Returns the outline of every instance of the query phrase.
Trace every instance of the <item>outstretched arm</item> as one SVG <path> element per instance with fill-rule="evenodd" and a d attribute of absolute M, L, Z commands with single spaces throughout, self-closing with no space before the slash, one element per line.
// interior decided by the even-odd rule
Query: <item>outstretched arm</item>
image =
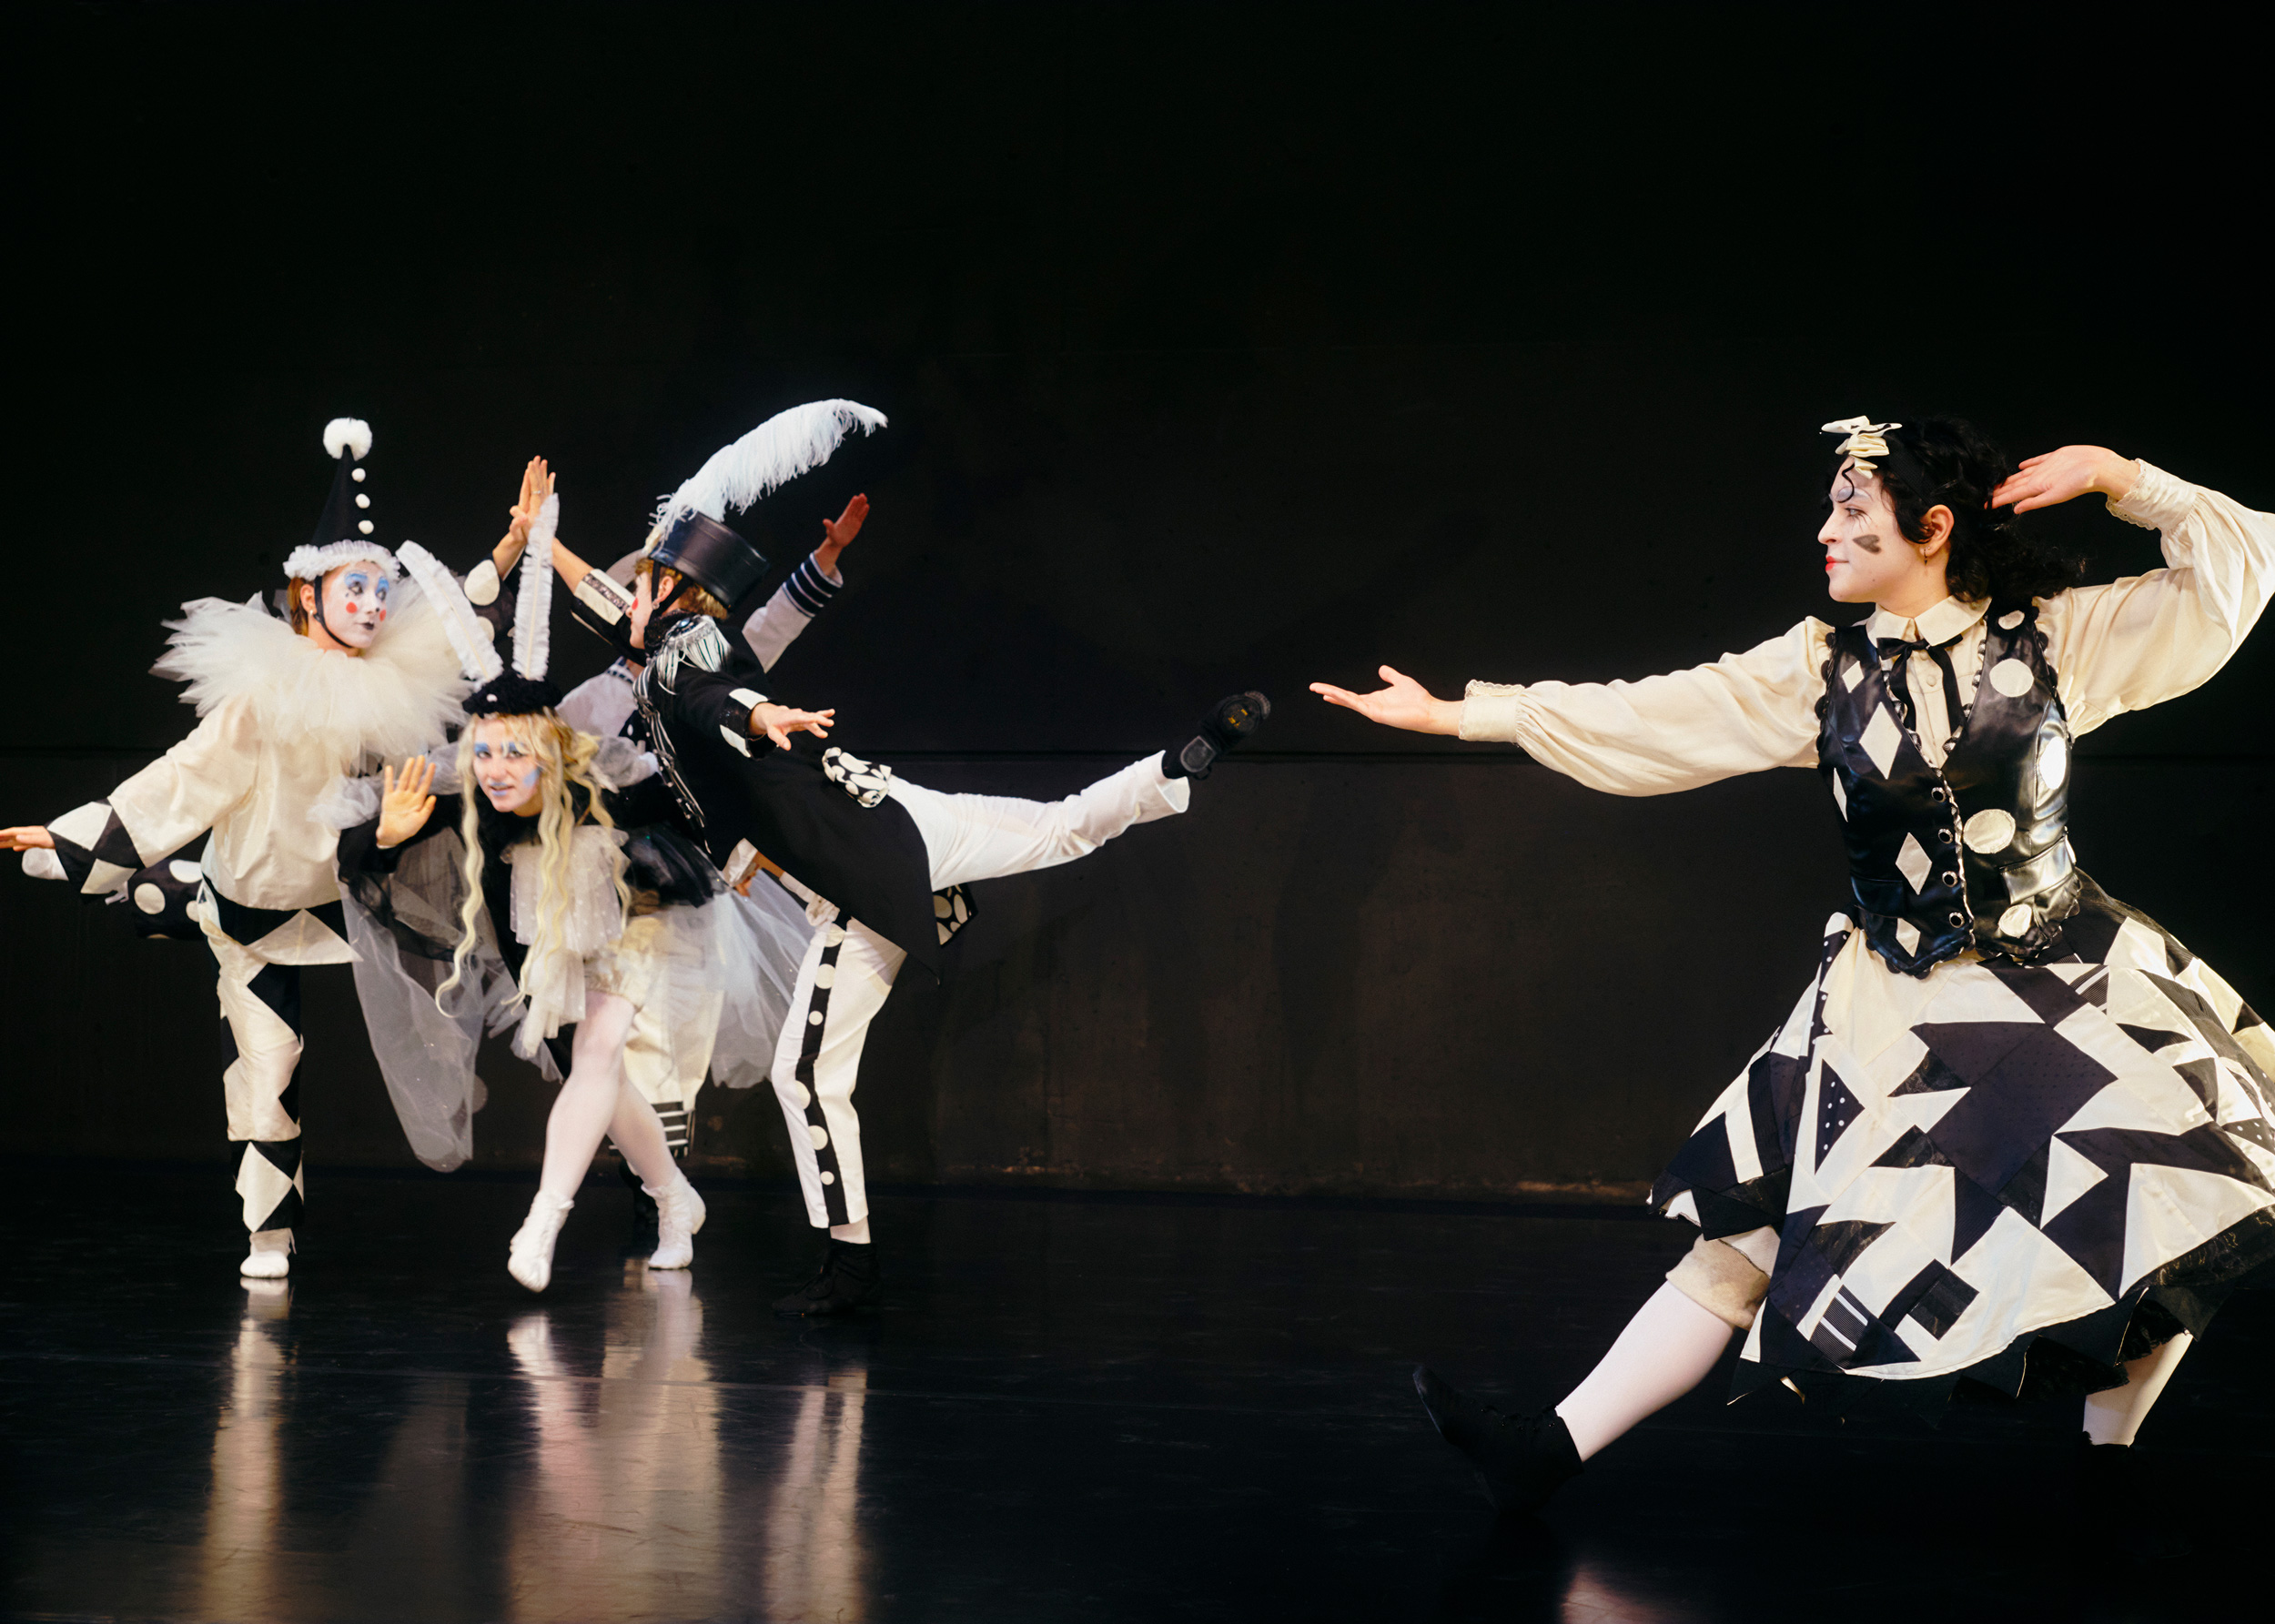
<path fill-rule="evenodd" d="M 25 869 L 36 877 L 67 880 L 86 895 L 107 895 L 121 889 L 136 871 L 161 862 L 210 828 L 252 790 L 261 742 L 249 701 L 241 698 L 220 704 L 185 739 L 102 799 L 85 804 L 43 826 L 20 826 L 5 831 L 6 849 L 26 852 Z"/>
<path fill-rule="evenodd" d="M 789 575 L 766 603 L 745 622 L 743 637 L 763 670 L 771 670 L 790 644 L 818 615 L 843 584 L 837 560 L 861 530 L 870 506 L 865 495 L 856 494 L 835 521 L 824 521 L 824 541 Z"/>
<path fill-rule="evenodd" d="M 750 687 L 738 685 L 733 674 L 682 667 L 674 686 L 660 695 L 667 724 L 675 738 L 693 742 L 720 739 L 747 756 L 751 751 L 742 740 L 764 738 L 772 748 L 789 749 L 793 732 L 806 731 L 825 739 L 835 717 L 834 709 L 814 711 L 776 705 Z"/>
<path fill-rule="evenodd" d="M 1440 700 L 1391 667 L 1380 668 L 1387 687 L 1364 695 L 1322 683 L 1312 686 L 1324 699 L 1390 726 L 1430 733 L 1517 743 L 1537 761 L 1592 788 L 1628 796 L 1672 792 L 1776 766 L 1813 764 L 1826 627 L 1806 620 L 1784 636 L 1703 666 L 1630 682 L 1500 684 L 1471 682 L 1461 701 Z"/>
<path fill-rule="evenodd" d="M 1310 690 L 1333 704 L 1353 711 L 1373 721 L 1407 731 L 1451 736 L 1460 734 L 1462 702 L 1434 698 L 1416 681 L 1384 664 L 1377 672 L 1388 686 L 1362 695 L 1324 682 L 1310 683 Z"/>

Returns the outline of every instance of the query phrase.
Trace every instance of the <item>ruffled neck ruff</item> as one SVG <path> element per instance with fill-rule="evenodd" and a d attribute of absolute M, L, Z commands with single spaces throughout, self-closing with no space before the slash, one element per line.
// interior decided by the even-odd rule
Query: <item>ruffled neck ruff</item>
<path fill-rule="evenodd" d="M 347 772 L 367 756 L 389 761 L 434 748 L 459 720 L 469 688 L 438 616 L 410 580 L 399 583 L 387 621 L 370 647 L 356 657 L 321 648 L 268 613 L 256 598 L 241 604 L 210 598 L 187 602 L 154 673 L 187 684 L 182 698 L 202 716 L 236 700 L 249 702 L 266 738 L 286 745 L 315 744 Z"/>

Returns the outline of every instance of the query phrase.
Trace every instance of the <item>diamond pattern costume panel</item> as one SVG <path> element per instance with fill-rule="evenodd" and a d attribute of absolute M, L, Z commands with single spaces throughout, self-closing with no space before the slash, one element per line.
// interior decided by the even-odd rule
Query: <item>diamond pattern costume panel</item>
<path fill-rule="evenodd" d="M 2228 1286 L 2275 1253 L 2275 1052 L 2267 1028 L 2220 977 L 2154 923 L 2085 883 L 2078 912 L 2064 923 L 2065 953 L 2036 965 L 1954 961 L 1926 978 L 1886 974 L 1872 959 L 1864 933 L 1842 915 L 1829 921 L 1820 973 L 1786 1023 L 1721 1097 L 1658 1184 L 1657 1204 L 1692 1191 L 1709 1237 L 1777 1226 L 1782 1238 L 1766 1299 L 1741 1357 L 1740 1390 L 1800 1372 L 1918 1382 L 1968 1375 L 2016 1391 L 2040 1337 L 2104 1367 L 2174 1322 L 2198 1329 Z"/>

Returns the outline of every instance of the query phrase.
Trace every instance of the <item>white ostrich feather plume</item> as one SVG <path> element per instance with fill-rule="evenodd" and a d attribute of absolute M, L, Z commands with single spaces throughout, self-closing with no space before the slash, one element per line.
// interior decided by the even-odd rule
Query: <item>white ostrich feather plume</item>
<path fill-rule="evenodd" d="M 870 433 L 887 425 L 885 414 L 848 399 L 830 399 L 795 407 L 779 413 L 713 456 L 697 473 L 663 501 L 653 518 L 659 527 L 693 511 L 723 523 L 728 511 L 745 509 L 792 479 L 826 461 L 849 433 L 857 429 Z"/>
<path fill-rule="evenodd" d="M 459 658 L 462 673 L 479 685 L 500 675 L 504 666 L 497 652 L 490 628 L 474 611 L 457 579 L 427 550 L 416 542 L 405 542 L 400 558 L 409 575 L 436 610 L 436 617 Z"/>
<path fill-rule="evenodd" d="M 397 589 L 386 621 L 371 646 L 357 657 L 322 649 L 267 612 L 257 598 L 241 604 L 208 598 L 188 602 L 154 672 L 187 684 L 181 697 L 203 716 L 233 701 L 250 706 L 266 741 L 291 747 L 308 742 L 324 750 L 346 772 L 369 757 L 396 758 L 436 748 L 460 716 L 468 687 L 450 641 L 433 608 L 413 580 Z"/>
<path fill-rule="evenodd" d="M 342 418 L 329 420 L 323 432 L 323 443 L 329 455 L 338 459 L 344 452 L 351 452 L 355 459 L 360 461 L 369 455 L 373 442 L 372 430 L 368 423 L 360 419 Z"/>
<path fill-rule="evenodd" d="M 514 627 L 514 668 L 521 676 L 535 681 L 545 677 L 550 657 L 550 620 L 552 594 L 554 542 L 560 512 L 560 497 L 549 495 L 532 523 L 522 560 Z"/>

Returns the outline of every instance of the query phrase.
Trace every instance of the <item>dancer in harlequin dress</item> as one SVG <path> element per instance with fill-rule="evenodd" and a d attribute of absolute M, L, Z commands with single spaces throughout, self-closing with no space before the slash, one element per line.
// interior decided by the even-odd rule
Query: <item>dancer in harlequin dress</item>
<path fill-rule="evenodd" d="M 450 972 L 430 994 L 440 1014 L 489 1012 L 504 993 L 519 1054 L 532 1060 L 566 1039 L 570 1063 L 549 1119 L 540 1188 L 509 1250 L 508 1271 L 531 1292 L 547 1287 L 556 1240 L 604 1134 L 614 1140 L 659 1211 L 652 1269 L 688 1267 L 705 1208 L 672 1155 L 659 1115 L 625 1075 L 625 1047 L 641 1021 L 671 1032 L 701 1074 L 723 1030 L 747 1058 L 771 1054 L 804 933 L 803 914 L 785 902 L 770 916 L 733 896 L 704 855 L 663 822 L 644 822 L 629 751 L 569 727 L 557 712 L 562 695 L 548 680 L 551 538 L 559 498 L 547 496 L 530 533 L 511 626 L 513 670 L 504 670 L 487 625 L 430 553 L 407 546 L 406 563 L 437 602 L 475 686 L 457 749 L 456 792 L 435 793 L 436 764 L 417 756 L 384 774 L 377 812 L 340 835 L 341 869 L 356 905 L 425 963 L 447 958 Z M 443 1068 L 381 1053 L 392 1085 L 438 1089 L 461 1099 L 473 1085 L 470 1046 Z M 404 861 L 436 836 L 455 836 L 441 864 Z M 450 941 L 412 942 L 420 922 L 445 923 Z"/>
<path fill-rule="evenodd" d="M 1815 767 L 1825 777 L 1849 854 L 1852 895 L 1827 923 L 1819 971 L 1786 1021 L 1711 1109 L 1653 1188 L 1654 1205 L 1699 1226 L 1699 1239 L 1585 1381 L 1551 1409 L 1507 1416 L 1420 1368 L 1415 1380 L 1431 1418 L 1504 1510 L 1530 1509 L 1629 1427 L 1696 1385 L 1740 1333 L 1739 1392 L 1774 1384 L 1903 1395 L 1932 1408 L 1961 1377 L 2027 1396 L 2083 1392 L 2088 1462 L 2121 1461 L 2149 1407 L 2226 1292 L 2275 1254 L 2275 1043 L 2219 974 L 2146 915 L 2108 896 L 2076 865 L 2068 835 L 2071 741 L 2118 714 L 2184 694 L 2211 679 L 2244 640 L 2275 588 L 2275 518 L 2100 448 L 2071 446 L 2016 466 L 1957 420 L 1876 424 L 1858 418 L 1826 427 L 1844 435 L 1820 540 L 1834 600 L 1875 605 L 1866 620 L 1837 627 L 1812 619 L 1741 655 L 1634 683 L 1470 685 L 1463 701 L 1441 701 L 1385 666 L 1386 688 L 1362 695 L 1316 683 L 1321 696 L 1393 727 L 1511 742 L 1590 787 L 1631 796 L 1670 792 L 1774 766 Z M 2090 493 L 2161 538 L 2168 568 L 2091 588 L 2017 520 L 2021 514 Z"/>
<path fill-rule="evenodd" d="M 240 1272 L 258 1278 L 286 1276 L 305 1194 L 301 1134 L 299 976 L 304 966 L 349 963 L 335 870 L 336 832 L 309 815 L 342 776 L 440 742 L 467 689 L 449 641 L 416 588 L 399 580 L 395 555 L 375 540 L 366 467 L 372 432 L 361 420 L 340 419 L 326 427 L 323 444 L 337 464 L 332 490 L 311 540 L 287 558 L 287 619 L 274 618 L 258 599 L 242 604 L 205 598 L 187 604 L 156 673 L 181 681 L 201 720 L 190 735 L 108 795 L 39 826 L 0 829 L 0 848 L 25 851 L 27 873 L 69 882 L 89 897 L 132 889 L 137 904 L 159 905 L 159 884 L 137 877 L 208 832 L 188 914 L 215 957 L 228 1058 L 223 1078 L 228 1139 L 242 1145 L 234 1179 L 251 1246 Z"/>
<path fill-rule="evenodd" d="M 790 751 L 790 730 L 826 736 L 834 712 L 789 710 L 765 698 L 763 669 L 731 645 L 720 628 L 733 603 L 764 577 L 766 560 L 723 520 L 827 459 L 848 431 L 883 428 L 883 415 L 852 401 L 830 400 L 785 410 L 716 454 L 660 509 L 630 595 L 561 548 L 555 561 L 591 623 L 642 665 L 634 700 L 686 831 L 736 880 L 761 862 L 808 903 L 814 924 L 772 1072 L 812 1225 L 828 1234 L 814 1276 L 774 1304 L 784 1316 L 836 1316 L 873 1299 L 878 1285 L 854 1095 L 865 1034 L 906 961 L 937 975 L 941 948 L 969 916 L 969 883 L 1072 862 L 1133 827 L 1186 811 L 1193 781 L 1259 730 L 1270 708 L 1259 692 L 1221 700 L 1189 735 L 1057 802 L 936 792 L 834 747 L 817 758 Z"/>

